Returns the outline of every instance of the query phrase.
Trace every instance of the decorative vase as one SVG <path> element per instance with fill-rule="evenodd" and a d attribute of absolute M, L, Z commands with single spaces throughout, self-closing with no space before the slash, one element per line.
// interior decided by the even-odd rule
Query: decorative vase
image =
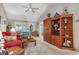
<path fill-rule="evenodd" d="M 49 13 L 48 12 L 47 17 L 50 17 L 51 15 L 51 13 Z"/>
<path fill-rule="evenodd" d="M 67 14 L 68 12 L 68 7 L 64 7 L 64 14 Z"/>

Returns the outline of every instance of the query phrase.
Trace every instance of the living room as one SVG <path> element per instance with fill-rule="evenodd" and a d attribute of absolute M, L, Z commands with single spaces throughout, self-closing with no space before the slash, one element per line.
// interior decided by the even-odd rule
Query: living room
<path fill-rule="evenodd" d="M 78 43 L 79 39 L 78 40 L 79 35 L 79 31 L 77 30 L 79 30 L 78 25 L 79 25 L 78 21 L 79 23 L 79 19 L 78 15 L 79 17 L 78 10 L 79 10 L 78 6 L 79 4 L 77 3 L 0 3 L 0 25 L 1 37 L 1 41 L 0 46 L 1 44 L 1 50 L 5 51 L 4 52 L 0 51 L 1 54 L 6 55 L 4 54 L 11 55 L 21 55 L 19 54 L 24 55 L 72 55 L 79 54 L 79 47 Z M 14 36 L 17 36 L 17 40 L 13 39 L 16 37 Z M 63 23 L 62 19 L 65 19 L 64 23 Z M 5 42 L 5 39 L 9 41 L 7 42 Z M 65 32 L 67 31 L 67 33 L 63 33 Z M 64 27 L 64 29 L 61 28 Z M 12 41 L 16 40 L 15 41 L 15 42 Z M 68 26 L 71 25 L 70 27 Z M 67 20 L 68 18 L 68 22 Z M 52 28 L 54 29 L 51 29 Z M 14 40 L 11 40 L 12 39 Z"/>

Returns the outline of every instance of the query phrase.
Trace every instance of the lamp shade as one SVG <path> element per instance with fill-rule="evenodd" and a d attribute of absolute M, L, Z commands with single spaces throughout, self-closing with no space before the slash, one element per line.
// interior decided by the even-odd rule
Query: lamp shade
<path fill-rule="evenodd" d="M 16 32 L 15 28 L 13 28 L 12 27 L 11 32 Z"/>

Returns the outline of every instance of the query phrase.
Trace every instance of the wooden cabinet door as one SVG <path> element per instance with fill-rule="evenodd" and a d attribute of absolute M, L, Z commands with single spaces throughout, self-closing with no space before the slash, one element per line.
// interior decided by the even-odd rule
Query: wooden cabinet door
<path fill-rule="evenodd" d="M 51 40 L 51 44 L 55 45 L 55 36 L 50 37 L 53 38 Z"/>
<path fill-rule="evenodd" d="M 55 46 L 60 47 L 60 42 L 61 42 L 59 37 L 55 37 L 55 41 L 54 39 L 55 43 Z"/>
<path fill-rule="evenodd" d="M 46 19 L 45 21 L 44 19 L 44 32 L 49 33 L 47 34 L 51 34 L 51 30 L 52 32 L 51 27 L 52 24 L 50 19 Z"/>
<path fill-rule="evenodd" d="M 47 42 L 51 44 L 51 35 L 48 35 L 47 38 Z"/>
<path fill-rule="evenodd" d="M 62 45 L 62 39 L 60 39 L 60 36 L 57 36 L 53 35 L 52 38 L 51 43 L 52 41 L 52 44 L 58 47 L 61 47 Z"/>
<path fill-rule="evenodd" d="M 51 19 L 49 18 L 45 20 L 44 21 L 44 40 L 48 42 L 49 43 L 51 43 Z"/>

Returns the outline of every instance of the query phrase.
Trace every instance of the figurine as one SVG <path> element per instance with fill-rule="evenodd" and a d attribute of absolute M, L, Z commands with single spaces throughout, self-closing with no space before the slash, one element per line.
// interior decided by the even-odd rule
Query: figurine
<path fill-rule="evenodd" d="M 64 14 L 67 14 L 68 12 L 68 7 L 64 7 Z"/>
<path fill-rule="evenodd" d="M 67 18 L 66 19 L 65 17 L 64 22 L 67 23 Z"/>

